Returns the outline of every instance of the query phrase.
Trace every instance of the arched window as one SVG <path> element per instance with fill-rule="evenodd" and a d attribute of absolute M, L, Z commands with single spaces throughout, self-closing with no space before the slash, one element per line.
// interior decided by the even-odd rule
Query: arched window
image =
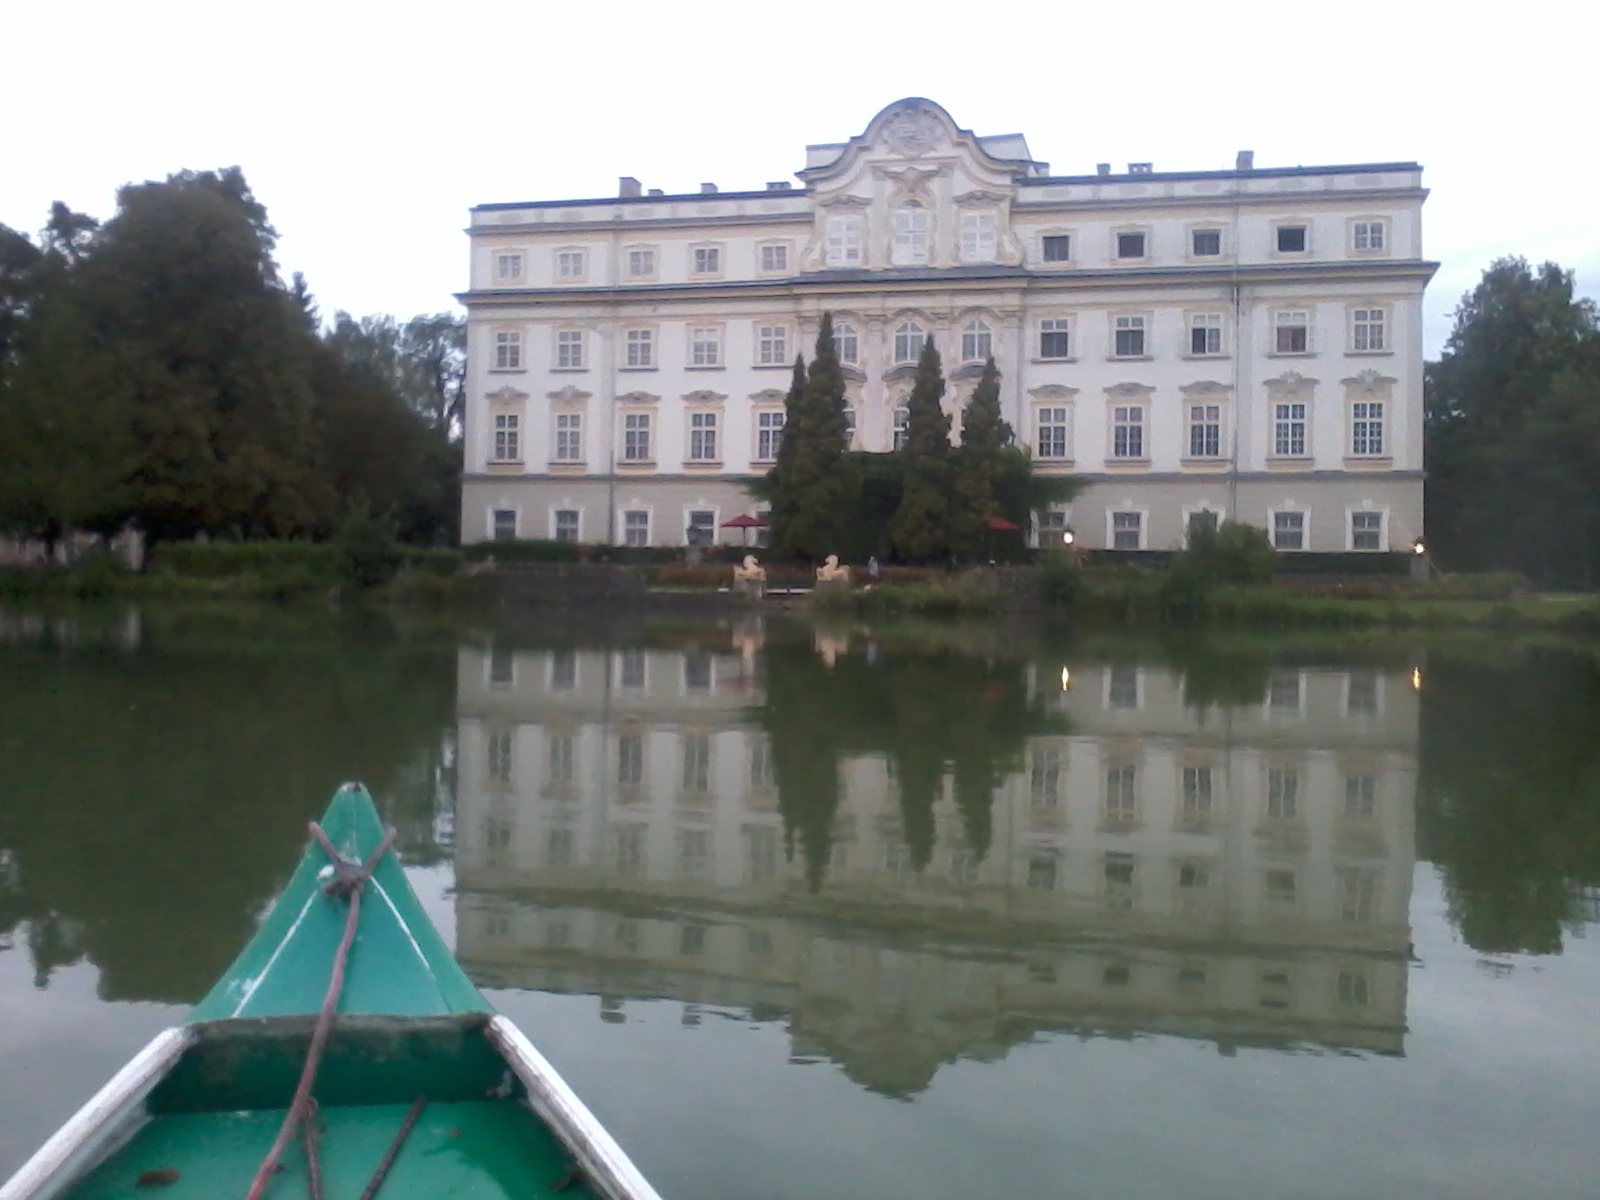
<path fill-rule="evenodd" d="M 981 362 L 992 356 L 992 331 L 990 326 L 980 318 L 969 322 L 964 328 L 962 338 L 962 359 L 966 362 Z"/>
<path fill-rule="evenodd" d="M 897 266 L 926 265 L 930 260 L 930 234 L 931 222 L 929 212 L 919 204 L 911 202 L 896 210 L 894 216 L 893 264 Z"/>
<path fill-rule="evenodd" d="M 834 342 L 840 362 L 847 365 L 856 365 L 859 360 L 859 341 L 857 329 L 849 322 L 839 322 L 834 325 Z"/>
<path fill-rule="evenodd" d="M 905 448 L 909 438 L 909 406 L 903 402 L 895 407 L 893 415 L 893 448 L 898 451 Z"/>
<path fill-rule="evenodd" d="M 908 321 L 897 328 L 894 340 L 894 360 L 897 365 L 914 363 L 918 361 L 927 337 L 925 330 L 915 322 Z"/>

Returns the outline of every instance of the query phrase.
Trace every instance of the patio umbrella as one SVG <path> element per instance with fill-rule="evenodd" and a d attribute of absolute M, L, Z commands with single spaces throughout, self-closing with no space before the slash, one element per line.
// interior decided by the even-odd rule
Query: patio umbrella
<path fill-rule="evenodd" d="M 735 528 L 744 531 L 744 545 L 748 547 L 749 530 L 755 528 L 764 528 L 769 524 L 766 520 L 750 515 L 740 514 L 721 524 L 721 528 Z"/>
<path fill-rule="evenodd" d="M 987 522 L 987 527 L 990 530 L 1001 531 L 1017 531 L 1019 526 L 1001 517 L 990 517 Z"/>

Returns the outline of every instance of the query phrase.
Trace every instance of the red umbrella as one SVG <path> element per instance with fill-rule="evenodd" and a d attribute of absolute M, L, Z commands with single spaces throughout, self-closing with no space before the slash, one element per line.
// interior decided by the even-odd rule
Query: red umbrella
<path fill-rule="evenodd" d="M 755 528 L 764 528 L 768 525 L 767 521 L 761 518 L 749 515 L 742 514 L 722 523 L 722 528 L 736 528 L 744 531 L 744 545 L 748 548 L 748 530 Z"/>
<path fill-rule="evenodd" d="M 1000 517 L 991 517 L 987 522 L 987 528 L 991 530 L 1002 531 L 1017 531 L 1020 527 Z"/>

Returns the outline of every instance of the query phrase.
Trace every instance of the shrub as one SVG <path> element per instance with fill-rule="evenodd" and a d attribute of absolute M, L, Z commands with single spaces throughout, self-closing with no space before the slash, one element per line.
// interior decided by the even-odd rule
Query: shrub
<path fill-rule="evenodd" d="M 1191 534 L 1188 548 L 1176 557 L 1171 568 L 1174 574 L 1187 577 L 1184 587 L 1191 586 L 1190 581 L 1205 585 L 1253 585 L 1270 583 L 1277 568 L 1277 556 L 1264 529 L 1244 522 L 1224 521 L 1218 529 L 1196 529 Z"/>
<path fill-rule="evenodd" d="M 654 584 L 665 587 L 684 587 L 711 588 L 731 585 L 733 576 L 732 566 L 713 564 L 690 565 L 684 564 L 663 565 L 654 571 Z"/>
<path fill-rule="evenodd" d="M 472 543 L 463 547 L 460 553 L 468 562 L 478 562 L 493 558 L 497 562 L 515 563 L 522 562 L 576 562 L 594 549 L 577 543 L 544 539 L 521 539 Z"/>
<path fill-rule="evenodd" d="M 1059 551 L 1050 551 L 1039 556 L 1038 565 L 1035 569 L 1035 581 L 1038 598 L 1047 605 L 1058 607 L 1067 607 L 1075 604 L 1081 589 L 1082 573 L 1073 555 Z"/>
<path fill-rule="evenodd" d="M 372 513 L 364 508 L 359 507 L 352 510 L 340 527 L 334 543 L 338 573 L 343 582 L 361 590 L 381 586 L 392 579 L 400 567 L 402 556 L 392 519 Z"/>
<path fill-rule="evenodd" d="M 193 578 L 222 578 L 253 574 L 263 576 L 285 572 L 311 572 L 331 581 L 336 569 L 336 551 L 331 543 L 279 540 L 239 542 L 159 542 L 153 550 L 151 564 L 153 569 Z"/>

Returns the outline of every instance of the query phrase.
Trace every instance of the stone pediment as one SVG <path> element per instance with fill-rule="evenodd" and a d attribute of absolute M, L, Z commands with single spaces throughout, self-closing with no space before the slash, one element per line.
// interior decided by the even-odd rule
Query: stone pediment
<path fill-rule="evenodd" d="M 1307 394 L 1314 389 L 1319 380 L 1303 376 L 1298 371 L 1289 370 L 1278 376 L 1264 381 L 1270 396 Z"/>
<path fill-rule="evenodd" d="M 1132 382 L 1121 382 L 1104 389 L 1106 396 L 1113 400 L 1140 400 L 1148 398 L 1156 390 L 1153 386 Z"/>
<path fill-rule="evenodd" d="M 551 402 L 559 404 L 581 404 L 591 398 L 591 393 L 583 391 L 572 385 L 568 385 L 559 390 L 547 393 L 547 397 Z"/>
<path fill-rule="evenodd" d="M 1398 382 L 1397 378 L 1386 376 L 1372 368 L 1367 368 L 1348 378 L 1341 381 L 1347 389 L 1368 394 L 1386 393 Z"/>
<path fill-rule="evenodd" d="M 1036 400 L 1045 401 L 1071 401 L 1078 393 L 1079 389 L 1059 384 L 1046 384 L 1029 390 L 1029 396 Z"/>
<path fill-rule="evenodd" d="M 518 390 L 507 385 L 487 394 L 486 398 L 491 404 L 502 405 L 509 405 L 520 404 L 529 399 L 529 394 Z"/>
<path fill-rule="evenodd" d="M 1231 387 L 1219 382 L 1207 380 L 1201 380 L 1180 387 L 1179 391 L 1183 395 L 1190 398 L 1211 397 L 1226 398 L 1231 392 Z"/>
<path fill-rule="evenodd" d="M 984 203 L 1005 203 L 1011 198 L 1008 194 L 991 190 L 977 189 L 954 197 L 954 201 L 958 204 L 965 205 Z"/>
<path fill-rule="evenodd" d="M 968 160 L 970 166 L 1000 186 L 1015 175 L 1022 161 L 994 157 L 970 131 L 959 128 L 944 107 L 923 97 L 908 97 L 890 104 L 873 117 L 863 132 L 843 144 L 809 147 L 807 168 L 797 174 L 808 184 L 850 176 L 864 159 L 914 164 L 944 162 L 960 157 Z M 1009 148 L 1026 148 L 1019 139 L 1003 139 Z"/>
<path fill-rule="evenodd" d="M 686 393 L 681 397 L 684 402 L 690 404 L 706 404 L 721 403 L 727 399 L 727 395 L 703 389 Z"/>
<path fill-rule="evenodd" d="M 870 199 L 853 194 L 845 193 L 828 198 L 819 202 L 819 207 L 834 209 L 864 209 L 870 207 Z"/>
<path fill-rule="evenodd" d="M 749 399 L 754 402 L 761 403 L 775 403 L 784 401 L 787 397 L 787 392 L 774 388 L 766 388 L 750 395 Z"/>
<path fill-rule="evenodd" d="M 640 390 L 621 394 L 616 397 L 616 402 L 620 404 L 645 404 L 658 402 L 662 397 Z"/>

